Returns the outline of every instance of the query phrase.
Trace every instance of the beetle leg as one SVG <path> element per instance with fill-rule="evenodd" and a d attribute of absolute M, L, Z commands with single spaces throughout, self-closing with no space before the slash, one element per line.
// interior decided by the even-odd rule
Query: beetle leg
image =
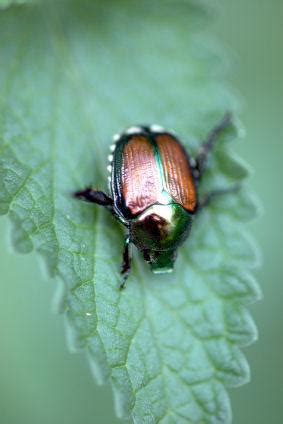
<path fill-rule="evenodd" d="M 124 289 L 125 288 L 125 284 L 131 269 L 131 263 L 130 244 L 130 237 L 128 234 L 125 239 L 124 246 L 123 256 L 123 260 L 121 270 L 122 278 L 122 282 L 120 286 L 120 289 Z"/>
<path fill-rule="evenodd" d="M 202 199 L 198 202 L 196 212 L 200 212 L 203 208 L 207 207 L 214 199 L 224 195 L 227 194 L 235 193 L 235 192 L 239 191 L 241 185 L 237 184 L 229 188 L 217 189 L 208 193 L 204 195 Z"/>
<path fill-rule="evenodd" d="M 208 155 L 213 148 L 217 139 L 222 132 L 231 125 L 232 120 L 232 116 L 230 112 L 227 112 L 219 123 L 211 130 L 206 139 L 201 146 L 196 158 L 195 159 L 195 163 L 193 167 L 193 174 L 197 182 L 201 178 L 204 172 L 206 165 Z"/>
<path fill-rule="evenodd" d="M 113 204 L 113 200 L 107 195 L 103 192 L 101 191 L 97 191 L 90 188 L 86 188 L 85 190 L 74 192 L 74 197 L 79 199 L 85 201 L 98 204 L 104 206 L 112 206 Z"/>

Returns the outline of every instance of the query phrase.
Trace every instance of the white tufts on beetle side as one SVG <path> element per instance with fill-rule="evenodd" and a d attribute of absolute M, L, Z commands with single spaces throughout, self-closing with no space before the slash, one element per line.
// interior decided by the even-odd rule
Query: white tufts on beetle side
<path fill-rule="evenodd" d="M 110 172 L 111 174 L 112 168 L 112 167 L 113 166 L 109 165 L 107 167 L 108 172 Z"/>
<path fill-rule="evenodd" d="M 112 153 L 115 151 L 116 145 L 117 144 L 112 144 L 112 146 L 111 144 L 109 148 Z"/>
<path fill-rule="evenodd" d="M 141 133 L 142 132 L 142 128 L 137 126 L 135 126 L 128 128 L 125 132 L 125 134 L 130 135 L 138 133 Z"/>
<path fill-rule="evenodd" d="M 116 143 L 120 138 L 121 137 L 120 134 L 118 134 L 118 133 L 113 136 L 113 141 Z"/>
<path fill-rule="evenodd" d="M 152 132 L 161 133 L 165 132 L 165 129 L 161 126 L 154 124 L 150 126 L 150 129 Z"/>
<path fill-rule="evenodd" d="M 113 154 L 109 154 L 111 155 L 108 155 L 108 160 L 111 164 L 113 160 Z"/>
<path fill-rule="evenodd" d="M 190 166 L 193 168 L 197 167 L 196 166 L 196 160 L 194 158 L 190 158 Z"/>

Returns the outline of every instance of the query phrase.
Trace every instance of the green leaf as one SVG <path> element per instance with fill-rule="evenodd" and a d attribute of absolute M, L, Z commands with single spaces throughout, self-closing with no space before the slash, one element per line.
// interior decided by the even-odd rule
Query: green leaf
<path fill-rule="evenodd" d="M 194 152 L 202 139 L 227 110 L 237 111 L 237 102 L 224 84 L 222 50 L 212 42 L 208 34 L 199 36 L 199 29 L 209 15 L 192 1 L 167 1 L 94 0 L 42 5 L 7 9 L 0 14 L 0 56 L 3 64 L 0 68 L 0 135 L 1 139 L 0 192 L 0 213 L 8 213 L 13 224 L 12 237 L 15 248 L 21 253 L 35 249 L 44 256 L 49 274 L 64 283 L 64 293 L 61 297 L 61 307 L 67 318 L 70 340 L 74 348 L 85 348 L 98 383 L 111 378 L 117 413 L 122 417 L 132 416 L 135 423 L 231 423 L 231 413 L 226 388 L 240 385 L 249 380 L 249 368 L 238 346 L 247 345 L 256 338 L 256 330 L 245 305 L 259 298 L 260 292 L 251 274 L 257 260 L 253 244 L 246 234 L 244 222 L 254 214 L 252 198 L 246 190 L 216 201 L 197 218 L 190 238 L 180 251 L 173 275 L 153 276 L 135 251 L 134 268 L 125 291 L 118 291 L 123 237 L 122 227 L 104 210 L 72 199 L 70 193 L 92 183 L 97 187 L 107 190 L 106 171 L 108 149 L 112 134 L 130 125 L 141 123 L 159 123 L 176 131 L 189 149 Z M 246 176 L 245 166 L 229 152 L 237 139 L 235 135 L 219 142 L 200 191 L 205 192 L 212 187 L 221 187 L 241 182 Z"/>
<path fill-rule="evenodd" d="M 33 1 L 31 0 L 0 0 L 0 9 L 3 8 L 13 5 L 19 5 L 27 3 Z"/>

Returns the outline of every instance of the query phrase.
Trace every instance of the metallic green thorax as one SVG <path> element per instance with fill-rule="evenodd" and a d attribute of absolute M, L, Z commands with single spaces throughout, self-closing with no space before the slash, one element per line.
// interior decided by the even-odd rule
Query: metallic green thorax
<path fill-rule="evenodd" d="M 176 248 L 187 238 L 192 222 L 192 216 L 187 212 L 179 204 L 173 203 L 169 203 L 166 205 L 161 205 L 157 204 L 153 205 L 147 209 L 135 219 L 131 223 L 131 237 L 132 241 L 144 254 L 145 259 L 150 262 L 153 272 L 168 272 L 172 271 L 176 255 Z"/>

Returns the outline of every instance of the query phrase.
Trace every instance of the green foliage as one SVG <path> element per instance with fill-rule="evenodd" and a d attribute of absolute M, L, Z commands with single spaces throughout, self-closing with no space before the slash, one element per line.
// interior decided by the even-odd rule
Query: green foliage
<path fill-rule="evenodd" d="M 65 283 L 61 306 L 67 317 L 70 338 L 75 348 L 86 348 L 97 382 L 111 378 L 118 416 L 126 417 L 131 415 L 136 423 L 230 423 L 231 415 L 226 388 L 240 385 L 249 380 L 249 368 L 239 348 L 255 340 L 256 330 L 245 305 L 259 298 L 259 290 L 251 274 L 257 258 L 242 222 L 254 216 L 254 207 L 249 194 L 244 191 L 218 200 L 198 217 L 190 238 L 180 251 L 174 274 L 167 276 L 154 276 L 135 253 L 134 268 L 125 291 L 118 291 L 123 234 L 121 227 L 103 209 L 73 200 L 70 193 L 91 183 L 106 190 L 106 161 L 111 135 L 129 125 L 156 122 L 175 130 L 193 151 L 211 128 L 227 110 L 236 110 L 236 103 L 223 82 L 223 61 L 208 37 L 200 37 L 197 32 L 206 14 L 191 1 L 162 2 L 145 0 L 141 2 L 92 0 L 50 4 L 34 7 L 9 8 L 0 14 L 1 61 L 6 65 L 0 67 L 0 154 L 0 213 L 8 213 L 13 224 L 12 237 L 15 248 L 20 252 L 29 252 L 34 248 L 44 256 L 50 275 Z M 219 143 L 202 187 L 203 193 L 212 187 L 221 187 L 240 182 L 247 176 L 242 163 L 230 153 L 229 147 L 236 137 L 235 131 L 229 146 L 227 137 Z"/>
<path fill-rule="evenodd" d="M 10 6 L 14 4 L 19 4 L 17 5 L 27 3 L 32 0 L 0 0 L 0 9 L 3 8 Z"/>

